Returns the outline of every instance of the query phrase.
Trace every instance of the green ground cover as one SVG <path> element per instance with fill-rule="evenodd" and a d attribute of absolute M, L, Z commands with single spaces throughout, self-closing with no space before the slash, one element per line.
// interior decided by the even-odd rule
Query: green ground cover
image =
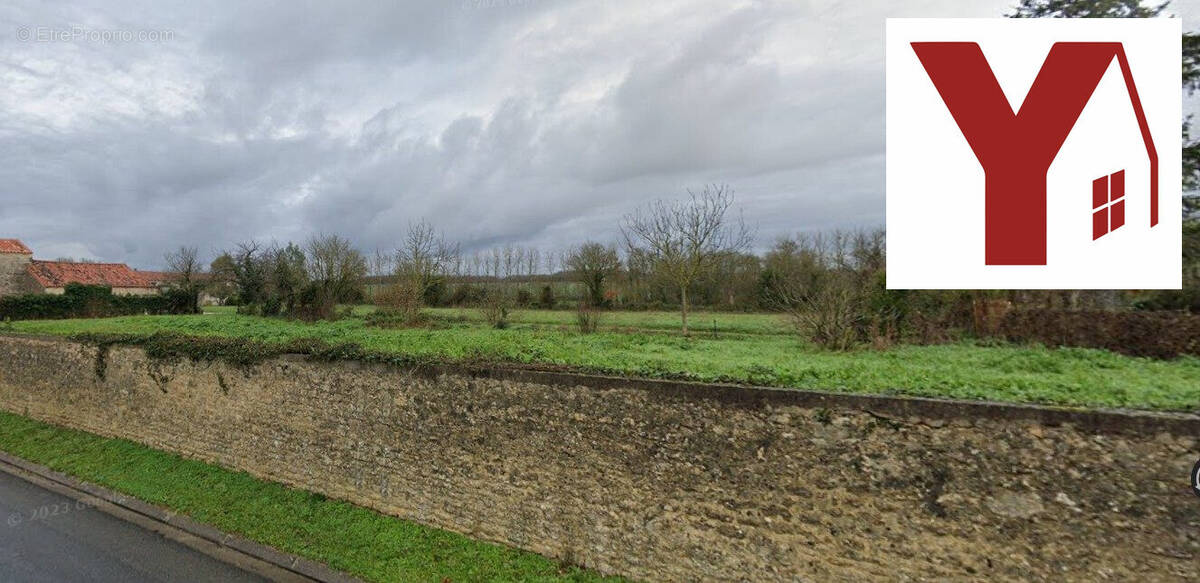
<path fill-rule="evenodd" d="M 689 324 L 694 334 L 700 335 L 743 334 L 786 334 L 792 332 L 792 328 L 784 316 L 776 314 L 705 312 L 689 313 Z M 681 325 L 680 312 L 646 311 L 628 312 L 602 312 L 600 323 L 601 329 L 619 331 L 652 331 L 679 332 Z M 575 327 L 576 313 L 571 310 L 521 310 L 513 313 L 510 320 L 514 325 L 536 327 Z M 429 313 L 442 320 L 482 324 L 484 319 L 479 309 L 461 308 L 433 308 Z"/>
<path fill-rule="evenodd" d="M 369 581 L 621 581 L 557 563 L 537 554 L 473 540 L 465 536 L 412 523 L 350 504 L 266 481 L 198 461 L 188 460 L 125 440 L 112 439 L 50 425 L 0 411 L 0 449 L 36 463 L 185 514 L 197 520 L 271 546 L 324 563 Z"/>
<path fill-rule="evenodd" d="M 695 334 L 708 336 L 726 334 L 789 334 L 794 330 L 785 316 L 779 314 L 759 313 L 736 313 L 699 311 L 689 314 L 689 324 Z M 614 311 L 601 314 L 600 328 L 604 330 L 621 331 L 645 331 L 680 332 L 681 318 L 679 311 Z M 513 311 L 509 319 L 514 328 L 574 328 L 577 314 L 572 310 L 550 310 L 531 309 Z M 430 308 L 425 311 L 438 321 L 448 324 L 462 323 L 483 325 L 485 319 L 480 310 L 475 308 Z M 210 306 L 204 308 L 205 313 L 218 314 L 236 314 L 236 306 Z M 363 316 L 377 309 L 371 305 L 357 305 L 352 307 L 354 316 Z"/>
<path fill-rule="evenodd" d="M 496 362 L 560 366 L 587 371 L 644 377 L 736 382 L 779 387 L 1100 407 L 1175 410 L 1200 409 L 1200 359 L 1188 357 L 1165 361 L 1129 357 L 1094 349 L 961 343 L 933 346 L 901 346 L 886 350 L 831 352 L 818 349 L 790 334 L 743 332 L 769 329 L 772 316 L 720 314 L 717 335 L 698 333 L 691 338 L 652 329 L 669 319 L 649 312 L 648 325 L 633 331 L 608 330 L 586 336 L 558 323 L 536 324 L 537 318 L 552 319 L 570 312 L 520 312 L 515 316 L 528 322 L 500 331 L 477 324 L 469 314 L 454 314 L 429 328 L 389 329 L 371 327 L 359 316 L 332 322 L 309 323 L 238 315 L 227 312 L 192 316 L 139 316 L 88 320 L 16 321 L 0 329 L 20 333 L 63 335 L 113 333 L 148 335 L 162 332 L 186 335 L 244 338 L 279 344 L 305 338 L 319 338 L 330 344 L 353 343 L 371 351 L 400 356 L 451 361 Z M 614 321 L 644 317 L 647 313 L 607 314 Z"/>

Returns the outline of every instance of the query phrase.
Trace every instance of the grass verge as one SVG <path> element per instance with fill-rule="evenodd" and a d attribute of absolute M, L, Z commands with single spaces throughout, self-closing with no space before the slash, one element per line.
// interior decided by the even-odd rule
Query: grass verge
<path fill-rule="evenodd" d="M 68 336 L 83 334 L 119 334 L 145 337 L 165 333 L 194 337 L 244 339 L 276 346 L 317 338 L 331 345 L 356 345 L 345 354 L 392 355 L 397 361 L 486 362 L 545 365 L 583 371 L 642 377 L 732 382 L 795 388 L 1095 407 L 1194 411 L 1200 407 L 1200 358 L 1184 357 L 1168 361 L 1123 356 L 1103 350 L 998 344 L 986 345 L 966 342 L 932 346 L 900 346 L 885 350 L 823 351 L 793 336 L 769 334 L 692 338 L 654 332 L 578 334 L 567 330 L 526 328 L 499 330 L 468 324 L 445 328 L 384 329 L 367 326 L 362 318 L 312 323 L 230 314 L 183 316 L 140 316 L 103 319 L 12 322 L 1 329 L 14 332 Z"/>
<path fill-rule="evenodd" d="M 622 581 L 558 563 L 536 554 L 478 541 L 456 534 L 394 518 L 345 502 L 254 478 L 247 474 L 159 451 L 125 440 L 106 438 L 84 432 L 59 427 L 0 411 L 0 449 L 33 462 L 182 513 L 212 526 L 328 565 L 369 581 L 422 581 L 445 582 L 480 581 Z"/>

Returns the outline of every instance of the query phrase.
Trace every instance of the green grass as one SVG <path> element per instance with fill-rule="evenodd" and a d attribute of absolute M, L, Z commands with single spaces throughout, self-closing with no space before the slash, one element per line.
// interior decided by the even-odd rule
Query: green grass
<path fill-rule="evenodd" d="M 0 449 L 36 463 L 185 514 L 197 520 L 295 554 L 316 560 L 369 581 L 621 581 L 559 564 L 540 555 L 473 540 L 457 534 L 423 526 L 340 501 L 253 478 L 247 474 L 180 457 L 130 442 L 50 425 L 0 411 Z"/>
<path fill-rule="evenodd" d="M 700 311 L 689 314 L 689 324 L 693 332 L 700 335 L 745 334 L 788 334 L 792 332 L 792 327 L 784 316 L 778 314 L 760 313 L 733 313 Z M 679 311 L 614 311 L 601 314 L 600 329 L 622 332 L 638 331 L 681 332 L 681 317 Z M 530 309 L 513 311 L 509 319 L 514 328 L 541 329 L 574 328 L 577 314 L 572 310 L 548 310 Z M 440 322 L 449 323 L 483 324 L 485 319 L 478 308 L 430 308 L 425 311 Z M 226 315 L 237 313 L 235 306 L 209 306 L 204 308 L 204 313 Z M 375 310 L 375 305 L 357 305 L 352 307 L 354 316 L 362 316 Z"/>
<path fill-rule="evenodd" d="M 689 325 L 693 333 L 700 335 L 725 334 L 786 334 L 792 331 L 785 317 L 777 314 L 749 314 L 710 312 L 696 312 L 689 314 Z M 680 312 L 646 311 L 642 312 L 606 312 L 601 315 L 600 327 L 605 330 L 626 331 L 652 331 L 679 332 L 681 327 Z M 516 327 L 545 328 L 574 327 L 577 314 L 571 310 L 521 310 L 513 313 L 510 320 Z M 435 308 L 426 310 L 435 317 L 442 320 L 481 324 L 485 321 L 479 310 L 466 308 Z"/>
<path fill-rule="evenodd" d="M 1101 350 L 962 343 L 934 346 L 902 346 L 882 351 L 829 352 L 817 349 L 793 336 L 780 334 L 720 334 L 715 338 L 700 333 L 691 338 L 654 331 L 578 334 L 564 327 L 528 324 L 500 331 L 464 321 L 444 327 L 393 330 L 368 327 L 360 317 L 312 324 L 223 313 L 191 316 L 148 316 L 85 320 L 12 322 L 6 329 L 16 332 L 61 335 L 88 333 L 148 334 L 169 332 L 188 335 L 238 337 L 273 343 L 316 337 L 331 343 L 355 343 L 368 350 L 403 356 L 461 361 L 484 361 L 563 366 L 588 371 L 656 378 L 680 378 L 850 392 L 928 396 L 1076 406 L 1196 411 L 1200 406 L 1200 359 L 1188 357 L 1165 361 L 1128 357 Z M 762 326 L 759 315 L 721 315 L 730 322 L 746 318 L 745 330 Z M 644 314 L 610 314 L 611 318 L 633 318 Z"/>

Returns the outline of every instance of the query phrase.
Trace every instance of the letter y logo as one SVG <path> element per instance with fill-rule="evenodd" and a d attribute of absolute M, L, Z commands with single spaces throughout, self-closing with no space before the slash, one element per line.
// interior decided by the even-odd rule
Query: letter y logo
<path fill-rule="evenodd" d="M 1113 59 L 1118 62 L 1145 145 L 1150 168 L 1149 200 L 1150 226 L 1158 224 L 1158 158 L 1124 50 L 1120 43 L 1055 43 L 1018 112 L 1014 114 L 978 44 L 959 42 L 916 42 L 912 46 L 984 169 L 986 184 L 986 264 L 991 265 L 1044 265 L 1046 261 L 1046 173 Z"/>

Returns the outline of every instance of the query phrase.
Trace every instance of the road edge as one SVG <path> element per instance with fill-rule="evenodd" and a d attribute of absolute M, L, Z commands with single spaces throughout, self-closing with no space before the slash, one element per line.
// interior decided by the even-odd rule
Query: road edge
<path fill-rule="evenodd" d="M 325 583 L 364 583 L 359 579 L 333 569 L 319 562 L 282 551 L 197 521 L 189 517 L 98 485 L 90 483 L 0 450 L 0 471 L 44 487 L 95 507 L 103 512 L 144 527 L 220 561 L 225 562 L 277 581 L 297 581 Z"/>

